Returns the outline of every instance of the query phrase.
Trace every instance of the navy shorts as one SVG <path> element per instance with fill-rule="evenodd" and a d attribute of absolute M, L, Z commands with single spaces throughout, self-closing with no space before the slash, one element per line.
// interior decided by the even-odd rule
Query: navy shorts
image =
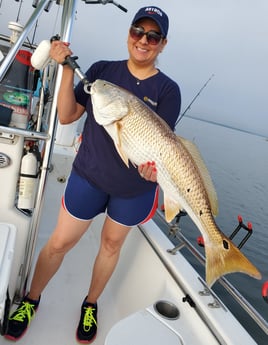
<path fill-rule="evenodd" d="M 112 196 L 99 189 L 91 184 L 85 179 L 81 177 L 73 171 L 72 171 L 66 186 L 64 195 L 62 199 L 63 207 L 74 217 L 81 220 L 90 220 L 99 214 L 107 211 L 108 216 L 114 221 L 127 226 L 133 226 L 147 221 L 153 217 L 158 205 L 158 186 L 154 189 L 141 195 L 129 198 L 123 198 Z"/>

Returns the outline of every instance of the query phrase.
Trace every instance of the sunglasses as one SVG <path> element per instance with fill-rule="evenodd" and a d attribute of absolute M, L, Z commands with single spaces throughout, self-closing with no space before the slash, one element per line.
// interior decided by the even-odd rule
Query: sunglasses
<path fill-rule="evenodd" d="M 147 39 L 147 40 L 150 45 L 157 45 L 163 39 L 163 35 L 162 34 L 152 30 L 145 32 L 143 28 L 141 27 L 136 26 L 132 25 L 130 28 L 129 33 L 131 38 L 137 41 L 141 39 L 145 34 Z"/>

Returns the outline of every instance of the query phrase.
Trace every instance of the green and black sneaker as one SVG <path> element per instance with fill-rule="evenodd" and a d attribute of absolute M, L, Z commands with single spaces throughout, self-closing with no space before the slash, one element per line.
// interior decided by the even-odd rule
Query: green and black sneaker
<path fill-rule="evenodd" d="M 81 310 L 81 315 L 79 323 L 77 329 L 76 333 L 76 337 L 78 342 L 84 344 L 88 344 L 94 341 L 95 338 L 97 333 L 97 304 L 86 303 L 86 299 L 85 299 L 82 305 Z"/>
<path fill-rule="evenodd" d="M 39 305 L 40 299 L 36 301 L 37 300 L 33 300 L 29 299 L 26 295 L 23 299 L 16 310 L 13 312 L 9 318 L 8 323 L 7 331 L 5 335 L 4 335 L 7 339 L 15 341 L 20 339 L 25 333 L 29 326 L 31 321 L 34 317 Z"/>

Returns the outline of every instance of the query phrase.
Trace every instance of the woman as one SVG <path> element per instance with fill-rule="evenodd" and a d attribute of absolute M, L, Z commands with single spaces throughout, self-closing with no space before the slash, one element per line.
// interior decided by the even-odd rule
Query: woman
<path fill-rule="evenodd" d="M 133 167 L 127 168 L 118 154 L 111 139 L 104 129 L 95 122 L 92 110 L 90 96 L 84 92 L 82 82 L 73 91 L 74 73 L 70 67 L 64 64 L 62 79 L 58 97 L 58 111 L 59 121 L 63 124 L 68 124 L 80 118 L 86 110 L 87 116 L 83 133 L 83 139 L 74 163 L 64 194 L 56 228 L 39 255 L 29 293 L 24 298 L 17 310 L 10 317 L 6 338 L 17 341 L 25 332 L 37 309 L 42 291 L 60 266 L 66 253 L 75 245 L 88 228 L 93 218 L 100 213 L 107 212 L 102 231 L 100 247 L 96 258 L 89 290 L 81 308 L 81 316 L 76 333 L 77 342 L 89 343 L 94 340 L 97 330 L 97 301 L 113 272 L 118 261 L 120 250 L 128 233 L 133 226 L 149 220 L 153 215 L 157 206 L 158 187 L 156 182 L 157 174 L 154 162 L 145 162 L 137 168 Z M 166 121 L 173 130 L 180 110 L 180 91 L 177 84 L 155 67 L 156 60 L 167 44 L 168 17 L 161 9 L 153 6 L 141 8 L 135 16 L 130 27 L 127 41 L 129 56 L 128 60 L 118 61 L 101 61 L 92 65 L 86 73 L 88 80 L 92 82 L 97 79 L 103 79 L 129 90 L 142 100 L 148 100 L 148 105 Z M 64 63 L 65 57 L 72 54 L 68 44 L 56 40 L 51 46 L 50 56 L 59 63 Z"/>

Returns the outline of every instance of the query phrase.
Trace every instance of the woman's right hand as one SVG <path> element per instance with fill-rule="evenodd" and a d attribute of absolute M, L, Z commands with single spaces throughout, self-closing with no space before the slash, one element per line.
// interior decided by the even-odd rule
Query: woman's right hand
<path fill-rule="evenodd" d="M 148 181 L 155 182 L 157 182 L 157 172 L 156 165 L 154 161 L 150 162 L 148 162 L 144 164 L 139 165 L 138 167 L 138 171 L 141 177 Z"/>
<path fill-rule="evenodd" d="M 61 41 L 53 41 L 51 44 L 50 53 L 50 57 L 58 63 L 61 64 L 64 62 L 67 56 L 71 56 L 72 54 L 72 52 L 69 47 L 69 43 L 68 43 Z"/>

